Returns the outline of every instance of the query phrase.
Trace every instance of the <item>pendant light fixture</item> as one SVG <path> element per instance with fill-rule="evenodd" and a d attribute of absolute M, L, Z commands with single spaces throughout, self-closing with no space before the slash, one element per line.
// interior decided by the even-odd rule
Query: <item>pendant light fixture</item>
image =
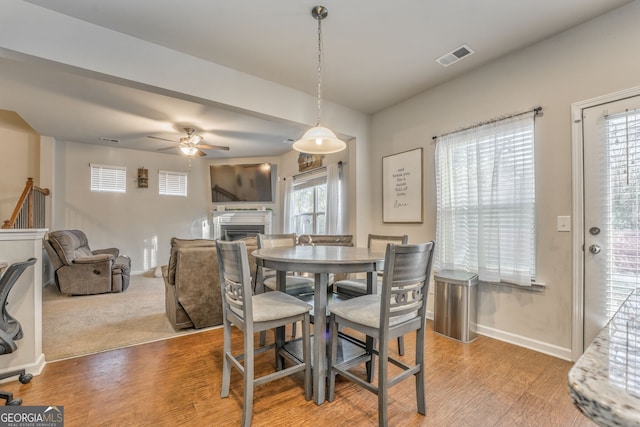
<path fill-rule="evenodd" d="M 315 126 L 307 131 L 299 140 L 293 143 L 292 148 L 297 151 L 310 154 L 329 154 L 341 151 L 346 148 L 346 143 L 339 139 L 334 132 L 327 128 L 320 125 L 321 105 L 321 83 L 322 61 L 322 41 L 321 22 L 328 14 L 328 10 L 323 6 L 315 6 L 311 12 L 312 16 L 318 21 L 318 57 L 317 80 L 317 121 Z"/>

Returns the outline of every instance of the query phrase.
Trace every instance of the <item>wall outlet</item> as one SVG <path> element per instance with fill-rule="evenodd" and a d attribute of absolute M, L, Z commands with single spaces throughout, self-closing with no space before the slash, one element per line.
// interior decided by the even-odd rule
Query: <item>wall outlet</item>
<path fill-rule="evenodd" d="M 571 217 L 569 216 L 558 216 L 557 219 L 557 231 L 562 232 L 570 232 L 571 230 Z"/>

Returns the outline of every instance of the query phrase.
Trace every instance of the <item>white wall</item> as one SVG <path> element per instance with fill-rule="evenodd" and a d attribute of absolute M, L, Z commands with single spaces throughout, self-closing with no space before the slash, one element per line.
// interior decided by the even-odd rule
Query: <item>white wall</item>
<path fill-rule="evenodd" d="M 181 156 L 159 153 L 146 152 L 87 144 L 57 141 L 55 145 L 55 175 L 53 189 L 55 204 L 51 229 L 80 229 L 86 233 L 92 248 L 117 247 L 132 258 L 132 272 L 143 272 L 168 263 L 171 237 L 202 238 L 202 222 L 207 220 L 209 213 L 215 206 L 211 202 L 209 165 L 221 161 L 208 158 L 189 159 Z M 90 191 L 90 163 L 125 166 L 127 170 L 127 193 L 98 193 Z M 188 197 L 159 196 L 158 191 L 158 170 L 188 172 Z M 274 157 L 259 158 L 225 159 L 225 164 L 269 162 L 278 166 L 279 158 Z M 137 170 L 140 166 L 149 169 L 149 188 L 137 188 Z M 240 208 L 272 207 L 275 217 L 279 215 L 276 203 L 234 203 Z"/>
<path fill-rule="evenodd" d="M 33 178 L 36 185 L 40 186 L 39 161 L 39 146 L 40 142 L 38 134 L 15 112 L 0 110 L 0 160 L 0 226 L 4 220 L 8 220 L 12 214 L 29 177 Z"/>
<path fill-rule="evenodd" d="M 539 294 L 508 287 L 481 285 L 479 296 L 479 321 L 481 332 L 569 358 L 571 354 L 572 279 L 571 270 L 571 233 L 556 232 L 556 216 L 578 214 L 571 212 L 571 126 L 570 107 L 573 102 L 640 85 L 640 61 L 635 53 L 640 34 L 640 2 L 633 2 L 627 6 L 562 34 L 500 59 L 480 69 L 449 82 L 373 116 L 371 178 L 376 183 L 380 181 L 381 157 L 419 147 L 424 147 L 425 181 L 424 224 L 414 225 L 381 224 L 381 191 L 373 191 L 372 209 L 375 231 L 392 234 L 409 233 L 411 242 L 435 239 L 435 212 L 434 149 L 433 136 L 495 117 L 541 105 L 544 115 L 536 119 L 537 254 L 538 270 L 537 280 L 547 284 L 547 290 Z"/>

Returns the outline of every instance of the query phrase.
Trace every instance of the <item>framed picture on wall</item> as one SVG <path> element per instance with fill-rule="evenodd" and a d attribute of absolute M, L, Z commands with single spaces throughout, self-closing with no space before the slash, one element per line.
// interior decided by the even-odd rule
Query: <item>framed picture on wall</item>
<path fill-rule="evenodd" d="M 423 223 L 423 151 L 421 147 L 412 150 L 383 157 L 382 166 L 383 192 L 382 196 L 383 206 L 383 223 Z"/>

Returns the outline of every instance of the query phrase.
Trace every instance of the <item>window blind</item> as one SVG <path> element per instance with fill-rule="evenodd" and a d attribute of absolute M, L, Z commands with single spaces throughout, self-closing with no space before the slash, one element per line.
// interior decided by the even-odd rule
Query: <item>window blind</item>
<path fill-rule="evenodd" d="M 182 172 L 176 172 L 159 170 L 159 195 L 180 196 L 187 197 L 187 174 Z"/>
<path fill-rule="evenodd" d="M 529 287 L 535 278 L 535 174 L 534 151 L 534 112 L 439 137 L 436 148 L 436 171 L 437 205 L 435 268 L 475 272 L 483 282 L 506 282 Z"/>
<path fill-rule="evenodd" d="M 606 275 L 607 319 L 611 318 L 630 293 L 639 285 L 640 255 L 640 110 L 634 110 L 606 116 L 604 121 L 605 131 L 606 154 L 601 160 L 601 168 L 607 172 L 606 195 L 603 201 L 604 230 L 608 230 L 606 249 L 608 267 Z"/>
<path fill-rule="evenodd" d="M 126 192 L 126 167 L 115 166 L 95 164 L 90 164 L 91 186 L 91 192 Z"/>

